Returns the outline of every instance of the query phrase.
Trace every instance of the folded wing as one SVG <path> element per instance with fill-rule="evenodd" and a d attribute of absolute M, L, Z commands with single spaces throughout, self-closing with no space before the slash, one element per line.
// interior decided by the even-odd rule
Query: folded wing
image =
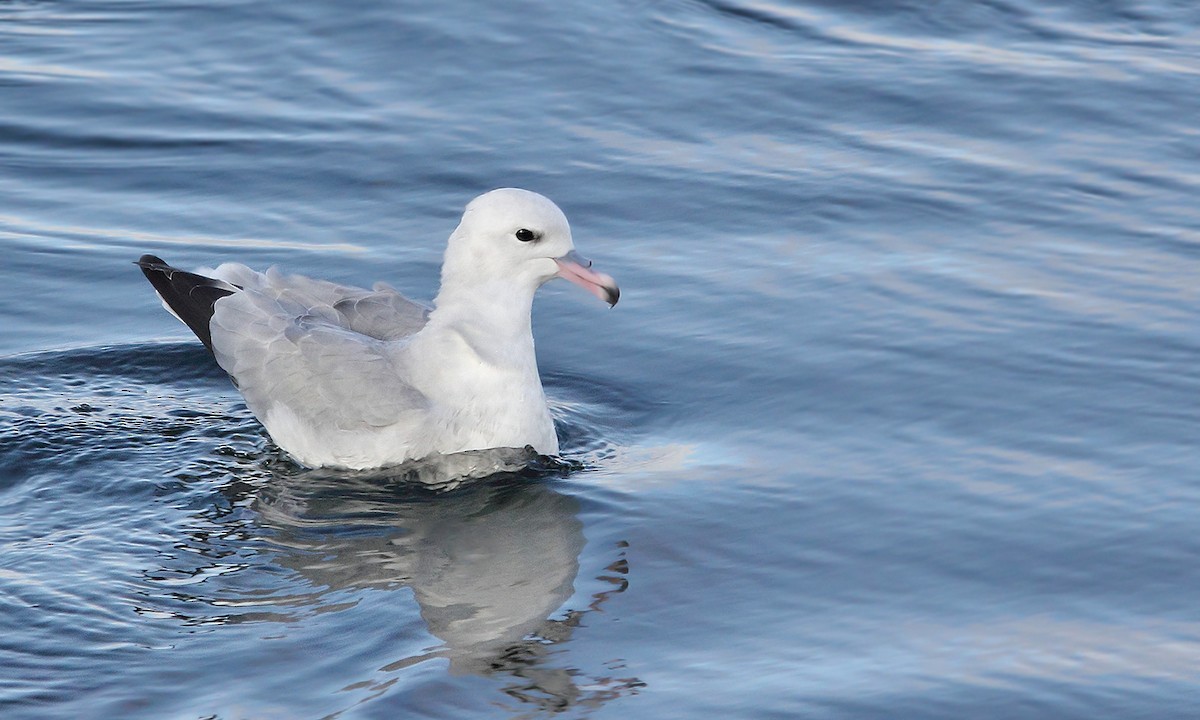
<path fill-rule="evenodd" d="M 407 382 L 409 374 L 397 349 L 407 337 L 423 326 L 429 311 L 386 286 L 368 290 L 274 272 L 256 273 L 240 265 L 235 268 L 225 265 L 213 272 L 219 278 L 240 281 L 241 291 L 219 300 L 210 322 L 213 352 L 219 364 L 233 377 L 249 406 L 272 433 L 307 432 L 327 439 L 338 432 L 352 433 L 420 421 L 429 404 L 424 396 Z M 300 425 L 290 430 L 280 424 Z"/>

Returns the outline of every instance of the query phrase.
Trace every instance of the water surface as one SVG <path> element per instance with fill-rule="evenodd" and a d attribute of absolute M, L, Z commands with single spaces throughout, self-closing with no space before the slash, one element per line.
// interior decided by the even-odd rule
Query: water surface
<path fill-rule="evenodd" d="M 203 5 L 133 2 L 0 4 L 0 597 L 0 712 L 5 718 L 322 717 L 1190 718 L 1200 701 L 1200 538 L 1194 530 L 1200 501 L 1200 151 L 1200 11 L 1176 2 L 630 2 L 327 6 L 305 1 L 268 6 L 232 0 Z M 275 448 L 199 343 L 162 310 L 130 260 L 150 251 L 186 268 L 230 259 L 364 285 L 383 279 L 421 300 L 434 296 L 443 242 L 471 196 L 509 184 L 548 194 L 568 213 L 579 249 L 622 283 L 622 302 L 611 312 L 565 283 L 546 286 L 534 311 L 539 360 L 569 465 L 548 464 L 439 492 L 396 477 L 345 477 L 294 467 Z"/>

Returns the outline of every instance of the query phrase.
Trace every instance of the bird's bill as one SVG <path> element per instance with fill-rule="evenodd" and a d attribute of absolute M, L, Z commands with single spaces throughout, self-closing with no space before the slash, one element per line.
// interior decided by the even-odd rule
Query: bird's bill
<path fill-rule="evenodd" d="M 559 269 L 557 276 L 568 280 L 584 288 L 611 306 L 615 306 L 619 300 L 620 292 L 615 280 L 609 275 L 591 270 L 592 262 L 573 250 L 563 256 L 555 259 Z"/>

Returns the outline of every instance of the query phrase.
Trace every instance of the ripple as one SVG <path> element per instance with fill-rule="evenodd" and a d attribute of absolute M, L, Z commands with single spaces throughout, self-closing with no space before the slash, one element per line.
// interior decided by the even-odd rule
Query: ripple
<path fill-rule="evenodd" d="M 157 685 L 159 651 L 171 649 L 207 666 L 215 649 L 204 637 L 219 636 L 256 656 L 250 639 L 266 634 L 282 639 L 306 627 L 329 637 L 352 637 L 363 622 L 398 628 L 387 643 L 371 634 L 330 653 L 340 670 L 317 664 L 308 682 L 329 685 L 329 696 L 351 704 L 386 693 L 408 668 L 433 661 L 447 662 L 453 672 L 496 678 L 503 696 L 523 707 L 558 709 L 595 704 L 636 691 L 645 683 L 614 666 L 592 669 L 563 664 L 554 650 L 584 630 L 584 618 L 627 588 L 628 564 L 621 547 L 599 548 L 585 556 L 579 502 L 555 485 L 586 465 L 577 460 L 537 457 L 526 450 L 474 453 L 370 473 L 311 470 L 294 465 L 270 441 L 215 365 L 192 343 L 149 343 L 37 353 L 0 359 L 0 462 L 5 466 L 0 511 L 16 519 L 0 531 L 6 561 L 0 572 L 0 589 L 10 622 L 0 624 L 0 657 L 18 680 L 5 693 L 24 702 L 58 701 L 102 686 L 96 668 L 118 661 L 129 686 Z M 588 387 L 589 402 L 563 401 L 555 409 L 571 450 L 592 465 L 610 452 L 609 423 L 637 412 L 637 405 L 614 389 Z M 508 463 L 503 472 L 463 483 L 462 465 L 498 458 Z M 551 385 L 563 395 L 584 394 L 573 377 L 556 376 Z M 66 626 L 51 641 L 25 628 Z M 91 649 L 85 655 L 63 656 L 63 641 Z M 105 693 L 118 705 L 131 697 L 109 686 Z M 63 677 L 62 683 L 35 683 L 34 677 Z M 451 481 L 428 484 L 437 472 Z M 401 593 L 384 604 L 378 595 Z M 583 562 L 595 569 L 580 577 Z"/>
<path fill-rule="evenodd" d="M 12 463 L 34 463 L 52 456 L 67 462 L 76 451 L 84 461 L 95 452 L 117 453 L 197 436 L 214 439 L 252 440 L 253 445 L 220 445 L 213 451 L 267 464 L 287 463 L 237 397 L 223 371 L 192 342 L 114 345 L 22 354 L 0 359 L 0 421 L 10 424 L 14 441 L 0 444 L 0 457 Z M 615 447 L 633 440 L 632 430 L 649 408 L 630 393 L 577 376 L 557 372 L 545 378 L 565 454 L 594 462 L 612 455 Z M 429 465 L 415 464 L 383 473 L 393 479 L 404 477 L 416 482 L 438 471 Z M 558 472 L 578 465 L 545 457 L 533 466 L 536 472 Z M 502 470 L 527 456 L 495 458 Z M 479 465 L 469 456 L 461 458 L 464 471 Z M 452 468 L 443 464 L 440 473 L 453 475 Z"/>

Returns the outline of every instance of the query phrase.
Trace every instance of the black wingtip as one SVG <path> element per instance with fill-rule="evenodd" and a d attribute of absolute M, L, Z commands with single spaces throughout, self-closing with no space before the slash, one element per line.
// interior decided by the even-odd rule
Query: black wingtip
<path fill-rule="evenodd" d="M 138 260 L 133 263 L 144 269 L 167 269 L 170 267 L 160 258 L 151 254 L 143 254 Z"/>
<path fill-rule="evenodd" d="M 230 286 L 218 280 L 174 268 L 155 255 L 144 254 L 135 262 L 163 300 L 179 318 L 183 320 L 209 350 L 213 350 L 209 323 L 213 314 L 216 301 L 233 293 Z"/>

